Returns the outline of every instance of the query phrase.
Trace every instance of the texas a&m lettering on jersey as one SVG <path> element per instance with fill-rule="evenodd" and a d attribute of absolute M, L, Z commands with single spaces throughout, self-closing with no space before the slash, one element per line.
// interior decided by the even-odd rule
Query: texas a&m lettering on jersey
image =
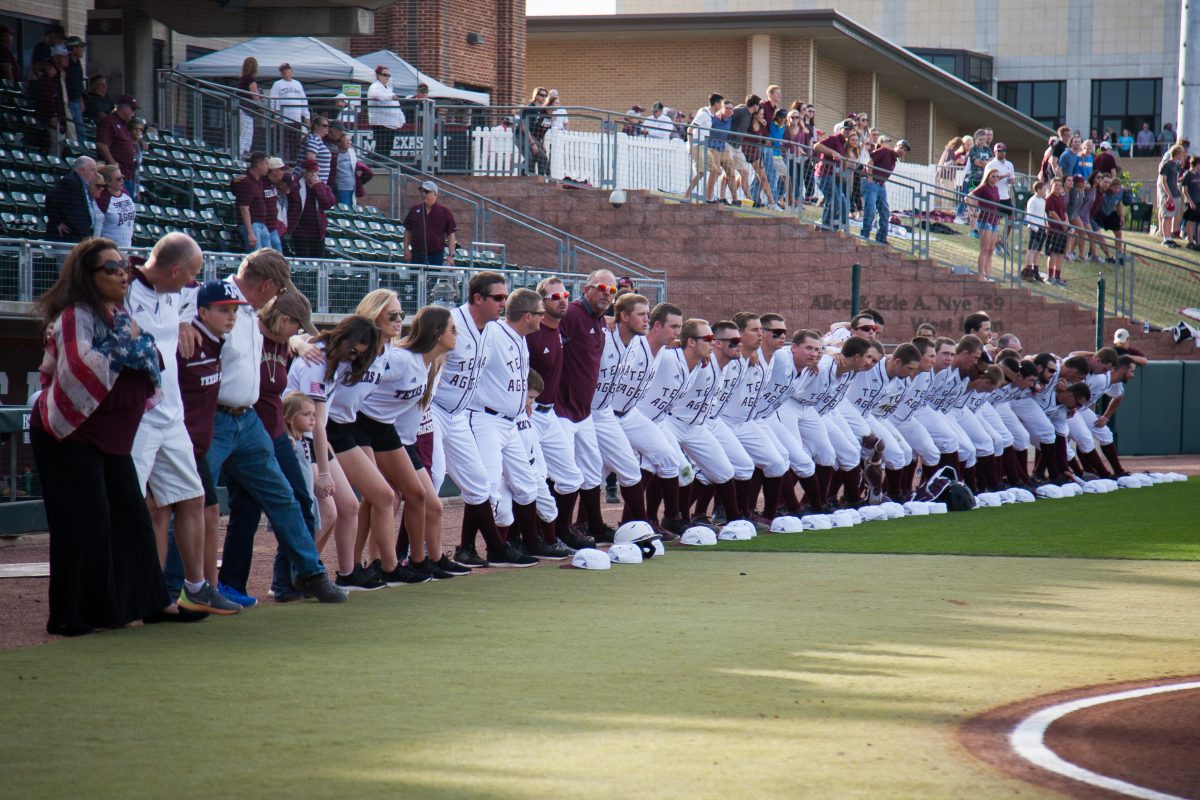
<path fill-rule="evenodd" d="M 458 333 L 455 349 L 446 355 L 433 401 L 449 414 L 457 413 L 467 408 L 475 388 L 479 373 L 487 359 L 487 341 L 492 329 L 488 324 L 480 332 L 469 312 L 469 306 L 465 304 L 451 311 Z"/>

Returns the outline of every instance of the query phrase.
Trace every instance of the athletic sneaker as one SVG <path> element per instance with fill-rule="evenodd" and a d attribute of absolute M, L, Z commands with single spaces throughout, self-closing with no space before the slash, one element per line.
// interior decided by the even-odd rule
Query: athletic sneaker
<path fill-rule="evenodd" d="M 381 564 L 381 559 L 376 559 L 369 564 L 363 567 L 364 576 L 374 581 L 386 584 L 383 580 L 383 572 Z"/>
<path fill-rule="evenodd" d="M 314 597 L 321 603 L 342 603 L 347 601 L 348 593 L 334 585 L 330 582 L 326 573 L 322 571 L 302 578 L 298 576 L 293 578 L 293 587 Z"/>
<path fill-rule="evenodd" d="M 537 558 L 523 554 L 509 543 L 498 553 L 488 552 L 487 560 L 492 567 L 501 567 L 522 568 L 535 566 L 540 562 Z"/>
<path fill-rule="evenodd" d="M 410 562 L 410 568 L 415 571 L 421 574 L 428 575 L 432 581 L 448 580 L 456 577 L 451 573 L 441 570 L 428 556 L 422 562 Z"/>
<path fill-rule="evenodd" d="M 195 611 L 205 612 L 218 615 L 234 615 L 240 612 L 241 606 L 218 592 L 207 580 L 197 592 L 190 592 L 185 585 L 181 589 L 177 604 L 183 607 Z"/>
<path fill-rule="evenodd" d="M 600 530 L 595 532 L 589 531 L 589 534 L 593 537 L 596 542 L 613 544 L 616 531 L 616 529 L 605 524 Z"/>
<path fill-rule="evenodd" d="M 713 519 L 707 516 L 697 516 L 692 519 L 688 527 L 697 526 L 708 527 L 715 532 L 719 532 L 720 526 Z"/>
<path fill-rule="evenodd" d="M 386 584 L 381 580 L 368 573 L 361 565 L 356 565 L 349 575 L 338 574 L 335 580 L 335 585 L 347 591 L 371 591 L 386 588 Z"/>
<path fill-rule="evenodd" d="M 312 598 L 305 592 L 293 588 L 282 591 L 278 591 L 270 590 L 269 595 L 273 599 L 275 603 L 288 603 Z"/>
<path fill-rule="evenodd" d="M 436 562 L 438 569 L 456 576 L 464 576 L 472 574 L 471 568 L 461 565 L 450 559 L 447 555 L 443 554 L 440 559 Z"/>
<path fill-rule="evenodd" d="M 257 598 L 245 594 L 233 588 L 218 582 L 217 591 L 230 600 L 245 608 L 252 607 L 258 603 Z"/>
<path fill-rule="evenodd" d="M 553 545 L 538 541 L 534 546 L 526 548 L 526 552 L 530 555 L 540 559 L 555 560 L 564 560 L 574 554 L 575 551 L 556 541 Z"/>
<path fill-rule="evenodd" d="M 561 538 L 564 544 L 576 550 L 595 547 L 596 540 L 585 532 L 581 530 L 577 530 L 575 526 L 571 526 Z"/>
<path fill-rule="evenodd" d="M 489 562 L 479 556 L 477 552 L 474 548 L 468 549 L 459 547 L 455 552 L 452 560 L 461 567 L 469 569 L 480 569 L 489 568 Z"/>
<path fill-rule="evenodd" d="M 403 564 L 399 563 L 393 571 L 383 573 L 383 581 L 389 586 L 396 586 L 406 584 L 414 584 L 428 582 L 432 580 L 432 576 L 419 571 Z"/>
<path fill-rule="evenodd" d="M 611 487 L 606 489 L 606 504 L 618 504 L 620 501 L 616 487 Z"/>

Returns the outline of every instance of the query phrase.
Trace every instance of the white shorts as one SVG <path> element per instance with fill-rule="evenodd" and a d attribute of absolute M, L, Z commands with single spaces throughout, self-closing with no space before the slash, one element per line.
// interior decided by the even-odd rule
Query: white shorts
<path fill-rule="evenodd" d="M 192 443 L 183 421 L 179 420 L 175 424 L 165 427 L 158 427 L 143 423 L 139 426 L 133 443 L 132 454 L 140 486 L 144 496 L 148 485 L 157 505 L 161 507 L 204 496 L 204 490 L 197 470 Z"/>

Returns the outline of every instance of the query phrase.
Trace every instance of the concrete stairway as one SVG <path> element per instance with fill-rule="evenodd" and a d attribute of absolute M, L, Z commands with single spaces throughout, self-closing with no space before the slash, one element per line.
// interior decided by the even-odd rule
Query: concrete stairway
<path fill-rule="evenodd" d="M 1027 352 L 1084 350 L 1094 343 L 1095 313 L 1072 305 L 1049 301 L 1028 291 L 980 283 L 972 277 L 956 275 L 930 261 L 913 259 L 886 247 L 862 243 L 858 238 L 822 231 L 788 217 L 740 216 L 718 207 L 672 203 L 650 193 L 631 191 L 623 208 L 612 208 L 606 191 L 564 188 L 533 178 L 456 178 L 450 182 L 490 197 L 573 234 L 667 272 L 669 297 L 689 315 L 722 320 L 741 310 L 776 311 L 785 315 L 790 331 L 803 326 L 823 330 L 832 322 L 848 318 L 851 264 L 862 263 L 861 303 L 882 311 L 887 323 L 883 338 L 892 342 L 907 339 L 921 322 L 932 322 L 941 334 L 956 335 L 966 314 L 981 310 L 991 315 L 995 331 L 1017 333 Z M 1107 319 L 1107 340 L 1118 326 L 1130 328 L 1133 346 L 1158 359 L 1195 359 L 1200 352 L 1189 343 L 1175 345 L 1167 333 L 1145 333 L 1129 320 Z M 490 235 L 508 244 L 510 261 L 532 264 L 547 263 L 555 248 L 552 242 L 498 222 Z"/>

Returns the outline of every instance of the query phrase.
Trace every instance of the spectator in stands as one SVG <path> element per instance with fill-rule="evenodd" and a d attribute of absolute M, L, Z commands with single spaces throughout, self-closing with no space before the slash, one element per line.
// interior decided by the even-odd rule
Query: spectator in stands
<path fill-rule="evenodd" d="M 1003 143 L 996 143 L 993 149 L 994 156 L 985 167 L 985 172 L 989 169 L 995 169 L 999 175 L 996 185 L 1001 206 L 999 210 L 1005 222 L 1012 214 L 1011 182 L 1015 179 L 1016 173 L 1013 163 L 1007 159 L 1007 146 Z"/>
<path fill-rule="evenodd" d="M 65 45 L 68 50 L 68 61 L 65 73 L 66 94 L 69 114 L 76 127 L 76 136 L 71 138 L 83 139 L 84 124 L 83 115 L 83 97 L 85 93 L 85 77 L 83 61 L 86 44 L 79 36 L 72 36 L 66 40 Z"/>
<path fill-rule="evenodd" d="M 528 104 L 521 112 L 520 139 L 526 159 L 526 169 L 529 174 L 549 175 L 550 164 L 543 140 L 544 129 L 541 125 L 545 101 L 549 93 L 545 88 L 539 86 L 534 88 Z"/>
<path fill-rule="evenodd" d="M 262 104 L 262 97 L 258 84 L 258 72 L 259 66 L 256 58 L 248 57 L 244 59 L 237 88 L 238 101 L 250 104 Z M 253 148 L 254 126 L 254 116 L 242 108 L 239 112 L 239 153 L 241 158 L 248 159 Z"/>
<path fill-rule="evenodd" d="M 1090 139 L 1084 139 L 1082 143 L 1082 148 L 1080 154 L 1080 161 L 1076 169 L 1076 176 L 1081 177 L 1085 180 L 1090 178 L 1094 165 L 1094 145 Z"/>
<path fill-rule="evenodd" d="M 367 95 L 368 101 L 368 119 L 373 131 L 376 153 L 390 157 L 393 153 L 395 137 L 406 122 L 405 114 L 401 108 L 400 99 L 391 83 L 391 72 L 389 67 L 381 64 L 375 67 L 376 80 L 369 86 Z"/>
<path fill-rule="evenodd" d="M 318 116 L 313 121 L 312 131 L 308 134 L 303 145 L 301 161 L 313 160 L 317 162 L 319 179 L 325 183 L 329 183 L 332 154 L 324 139 L 330 129 L 330 123 L 328 119 L 322 116 Z"/>
<path fill-rule="evenodd" d="M 132 186 L 131 197 L 136 201 L 140 194 L 140 180 L 145 151 L 148 147 L 145 137 L 146 123 L 144 119 L 134 117 L 130 122 L 128 127 L 134 143 L 135 153 L 134 162 L 135 166 L 134 173 L 131 179 Z"/>
<path fill-rule="evenodd" d="M 251 253 L 263 247 L 268 246 L 269 234 L 266 227 L 263 223 L 264 217 L 263 179 L 268 171 L 268 157 L 261 152 L 251 153 L 248 167 L 244 175 L 234 179 L 232 186 L 235 197 L 235 207 L 238 226 L 247 253 Z"/>
<path fill-rule="evenodd" d="M 1021 276 L 1023 280 L 1043 281 L 1037 267 L 1046 243 L 1046 183 L 1039 179 L 1034 182 L 1031 194 L 1026 204 L 1026 212 L 1024 220 L 1029 229 L 1029 241 Z"/>
<path fill-rule="evenodd" d="M 92 237 L 69 252 L 55 285 L 37 301 L 49 333 L 41 369 L 42 390 L 30 419 L 30 437 L 44 495 L 50 542 L 49 634 L 78 637 L 100 628 L 117 628 L 139 619 L 148 622 L 191 622 L 208 615 L 182 610 L 168 600 L 149 513 L 141 494 L 131 453 L 133 440 L 149 400 L 161 385 L 159 354 L 151 336 L 142 332 L 122 307 L 129 281 L 127 262 L 112 241 Z"/>
<path fill-rule="evenodd" d="M 1146 156 L 1154 154 L 1156 150 L 1156 141 L 1154 132 L 1150 128 L 1149 123 L 1143 123 L 1136 137 L 1136 153 L 1140 156 Z"/>
<path fill-rule="evenodd" d="M 357 98 L 353 100 L 344 93 L 339 92 L 334 99 L 337 121 L 342 125 L 344 130 L 357 130 L 358 114 L 359 102 Z"/>
<path fill-rule="evenodd" d="M 986 129 L 977 129 L 973 135 L 971 148 L 967 155 L 966 183 L 964 185 L 964 193 L 969 193 L 977 186 L 982 184 L 983 174 L 987 164 L 992 159 L 992 153 L 989 137 Z"/>
<path fill-rule="evenodd" d="M 63 45 L 66 37 L 64 28 L 60 25 L 52 25 L 47 28 L 44 38 L 35 44 L 32 51 L 31 64 L 31 72 L 34 65 L 50 61 L 52 57 L 52 48 Z"/>
<path fill-rule="evenodd" d="M 1158 151 L 1165 152 L 1173 145 L 1177 143 L 1177 137 L 1170 122 L 1164 122 L 1162 128 L 1157 137 Z"/>
<path fill-rule="evenodd" d="M 355 204 L 355 198 L 365 194 L 364 186 L 373 176 L 372 170 L 364 163 L 358 160 L 352 144 L 350 132 L 343 132 L 338 142 L 338 148 L 335 154 L 335 179 L 337 184 L 334 188 L 338 203 L 352 208 Z"/>
<path fill-rule="evenodd" d="M 749 130 L 762 99 L 753 93 L 746 97 L 745 102 L 734 107 L 732 114 L 730 128 L 729 145 L 734 171 L 739 177 L 738 187 L 731 187 L 733 203 L 737 203 L 739 186 L 744 198 L 750 199 L 751 184 L 750 179 L 750 166 L 743 148 L 746 143 L 745 135 Z"/>
<path fill-rule="evenodd" d="M 1047 270 L 1046 283 L 1059 286 L 1066 286 L 1061 277 L 1061 265 L 1067 242 L 1067 213 L 1063 178 L 1055 177 L 1050 183 L 1050 190 L 1045 203 L 1045 210 L 1047 218 L 1047 235 L 1046 240 Z"/>
<path fill-rule="evenodd" d="M 1117 177 L 1119 172 L 1117 162 L 1113 154 L 1113 145 L 1107 141 L 1101 141 L 1099 145 L 1099 151 L 1095 158 L 1092 168 L 1094 174 L 1107 174 L 1111 177 Z"/>
<path fill-rule="evenodd" d="M 710 97 L 708 106 L 699 108 L 694 116 L 691 143 L 693 162 L 693 177 L 684 195 L 685 199 L 691 197 L 692 193 L 701 182 L 705 181 L 706 190 L 704 196 L 705 202 L 710 200 L 716 182 L 721 173 L 721 158 L 724 143 L 721 139 L 721 151 L 715 148 L 716 139 L 710 139 L 714 118 L 720 114 L 724 103 L 724 97 L 718 93 L 712 93 Z"/>
<path fill-rule="evenodd" d="M 280 78 L 272 86 L 270 94 L 273 109 L 287 119 L 306 126 L 310 119 L 309 105 L 303 85 L 293 77 L 293 69 L 289 63 L 282 63 L 279 68 Z"/>
<path fill-rule="evenodd" d="M 29 91 L 34 107 L 34 116 L 42 127 L 25 132 L 25 143 L 44 152 L 57 155 L 60 147 L 60 128 L 63 118 L 63 102 L 58 71 L 51 61 L 43 61 L 34 63 L 31 73 L 32 77 L 29 84 Z"/>
<path fill-rule="evenodd" d="M 663 140 L 669 139 L 674 129 L 673 121 L 666 112 L 664 104 L 660 101 L 652 103 L 651 116 L 642 122 L 642 127 L 648 138 Z"/>
<path fill-rule="evenodd" d="M 430 88 L 428 84 L 424 82 L 419 82 L 415 94 L 407 98 L 424 102 L 433 102 L 433 99 L 429 96 Z"/>
<path fill-rule="evenodd" d="M 113 164 L 107 164 L 99 169 L 99 173 L 105 183 L 96 200 L 96 205 L 99 212 L 95 222 L 94 235 L 114 241 L 120 249 L 125 250 L 131 246 L 136 218 L 134 199 L 126 192 L 120 166 Z"/>
<path fill-rule="evenodd" d="M 821 137 L 815 123 L 815 106 L 810 103 L 800 103 L 798 109 L 801 113 L 801 125 L 804 131 L 801 144 L 810 150 L 819 141 Z M 817 188 L 815 179 L 816 159 L 806 156 L 804 170 L 804 183 L 806 187 L 805 201 L 814 202 Z"/>
<path fill-rule="evenodd" d="M 89 192 L 97 177 L 97 164 L 91 157 L 81 156 L 73 162 L 71 171 L 58 181 L 47 195 L 45 208 L 47 220 L 45 235 L 50 241 L 77 242 L 93 235 L 95 227 L 95 211 Z"/>
<path fill-rule="evenodd" d="M 764 141 L 769 135 L 769 123 L 765 120 L 763 107 L 760 103 L 756 108 L 748 131 L 749 137 L 745 139 L 742 148 L 743 155 L 754 175 L 754 179 L 750 186 L 750 198 L 756 207 L 763 205 L 760 200 L 762 189 L 766 190 L 767 199 L 766 206 L 776 210 L 783 210 L 776 202 L 770 179 L 765 170 L 764 161 L 771 158 L 770 145 Z"/>
<path fill-rule="evenodd" d="M 20 84 L 23 74 L 20 61 L 13 50 L 14 36 L 12 29 L 6 25 L 0 24 L 0 78 L 16 84 Z"/>
<path fill-rule="evenodd" d="M 52 50 L 51 62 L 56 70 L 57 92 L 57 114 L 59 121 L 59 129 L 64 138 L 79 141 L 83 139 L 83 131 L 77 128 L 68 104 L 67 74 L 70 64 L 70 53 L 65 45 L 56 45 Z M 58 155 L 59 149 L 54 151 Z"/>
<path fill-rule="evenodd" d="M 945 182 L 952 181 L 957 172 L 955 168 L 957 152 L 962 143 L 962 137 L 956 136 L 950 139 L 945 146 L 941 154 L 937 163 L 938 168 L 938 180 Z"/>
<path fill-rule="evenodd" d="M 1182 202 L 1179 186 L 1179 176 L 1187 153 L 1182 145 L 1174 145 L 1169 149 L 1160 166 L 1157 184 L 1157 196 L 1159 212 L 1159 231 L 1163 245 L 1172 248 L 1178 247 L 1174 239 L 1177 235 Z"/>
<path fill-rule="evenodd" d="M 85 119 L 89 119 L 98 124 L 103 118 L 114 110 L 114 104 L 108 99 L 107 94 L 108 89 L 107 80 L 103 75 L 95 74 L 89 80 L 89 89 L 83 98 L 84 114 Z"/>
<path fill-rule="evenodd" d="M 979 232 L 980 246 L 977 261 L 978 276 L 981 281 L 993 282 L 989 275 L 992 259 L 999 236 L 1001 202 L 997 186 L 1000 174 L 995 168 L 985 170 L 982 183 L 970 192 L 969 203 L 979 209 L 977 227 Z"/>
<path fill-rule="evenodd" d="M 1125 191 L 1119 179 L 1113 177 L 1108 183 L 1100 197 L 1098 206 L 1094 206 L 1093 216 L 1095 221 L 1101 229 L 1111 232 L 1115 240 L 1115 257 L 1105 259 L 1107 263 L 1124 263 L 1123 238 L 1124 207 Z M 1106 254 L 1108 249 L 1101 245 Z"/>
<path fill-rule="evenodd" d="M 792 109 L 786 112 L 782 151 L 787 169 L 788 192 L 785 203 L 796 208 L 802 207 L 806 195 L 805 168 L 804 148 L 806 141 L 806 135 L 803 125 L 803 113 L 798 109 Z"/>
<path fill-rule="evenodd" d="M 869 240 L 875 215 L 878 214 L 879 227 L 876 239 L 880 244 L 886 244 L 889 227 L 890 211 L 887 199 L 886 183 L 896 168 L 896 163 L 910 151 L 908 140 L 901 139 L 894 147 L 880 146 L 873 151 L 870 156 L 871 169 L 868 178 L 864 184 L 863 197 L 864 207 L 862 237 L 864 241 Z"/>
<path fill-rule="evenodd" d="M 1072 134 L 1069 138 L 1067 147 L 1058 158 L 1056 174 L 1065 179 L 1076 175 L 1081 160 L 1082 146 L 1080 137 L 1076 134 Z"/>
<path fill-rule="evenodd" d="M 1123 129 L 1120 136 L 1117 140 L 1117 146 L 1119 154 L 1125 157 L 1131 157 L 1133 154 L 1133 148 L 1135 140 L 1131 132 L 1127 129 Z"/>
<path fill-rule="evenodd" d="M 291 237 L 292 249 L 298 257 L 311 258 L 322 258 L 326 255 L 324 242 L 327 230 L 326 212 L 337 203 L 330 188 L 319 178 L 319 165 L 313 158 L 301 163 L 302 177 L 290 195 L 288 207 L 288 227 Z"/>
<path fill-rule="evenodd" d="M 837 132 L 824 138 L 813 147 L 814 154 L 819 154 L 821 158 L 816 174 L 824 200 L 824 205 L 821 222 L 821 226 L 839 231 L 846 223 L 846 198 L 844 187 L 847 175 L 843 162 L 848 138 L 853 134 L 855 122 L 848 119 L 843 121 Z"/>
<path fill-rule="evenodd" d="M 133 177 L 137 172 L 136 149 L 128 124 L 139 107 L 136 99 L 127 94 L 118 99 L 114 112 L 103 119 L 97 127 L 96 142 L 97 152 L 105 162 L 120 165 L 126 181 L 126 191 L 132 196 L 134 191 Z"/>
<path fill-rule="evenodd" d="M 549 89 L 548 102 L 551 97 L 554 101 L 553 105 L 554 109 L 552 113 L 553 119 L 552 128 L 556 130 L 568 130 L 569 121 L 567 109 L 561 105 L 561 100 L 556 89 Z"/>
<path fill-rule="evenodd" d="M 641 128 L 641 116 L 644 112 L 644 108 L 634 103 L 629 109 L 624 117 L 621 132 L 628 136 L 634 136 L 645 135 Z"/>
<path fill-rule="evenodd" d="M 285 197 L 284 201 L 286 205 L 286 195 L 290 190 L 290 184 L 283 185 L 282 179 L 285 172 L 285 165 L 281 158 L 272 157 L 267 160 L 267 172 L 261 181 L 263 202 L 260 220 L 266 231 L 266 236 L 260 240 L 260 247 L 269 247 L 282 253 L 283 249 L 279 227 L 286 227 L 280 221 L 280 212 L 279 207 L 281 194 Z"/>
<path fill-rule="evenodd" d="M 434 182 L 426 181 L 421 185 L 422 201 L 410 208 L 404 220 L 404 246 L 405 258 L 408 262 L 431 265 L 454 264 L 457 226 L 452 213 L 448 208 L 438 203 L 438 188 Z M 448 261 L 444 261 L 443 252 L 448 244 Z"/>
<path fill-rule="evenodd" d="M 1188 168 L 1180 179 L 1181 189 L 1181 197 L 1184 204 L 1183 218 L 1187 241 L 1187 248 L 1193 250 L 1200 250 L 1200 156 L 1191 156 L 1188 161 Z"/>

